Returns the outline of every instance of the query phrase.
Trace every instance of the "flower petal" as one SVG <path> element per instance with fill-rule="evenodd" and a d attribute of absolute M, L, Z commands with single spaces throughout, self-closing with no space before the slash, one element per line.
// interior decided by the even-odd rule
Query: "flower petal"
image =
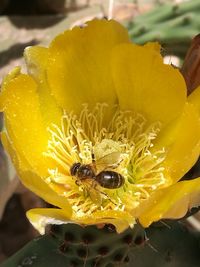
<path fill-rule="evenodd" d="M 146 119 L 150 122 L 160 121 L 164 124 L 166 124 L 179 116 L 184 106 L 186 99 L 186 88 L 184 80 L 179 71 L 171 66 L 163 64 L 162 58 L 157 51 L 157 46 L 149 45 L 141 46 L 130 44 L 122 44 L 115 48 L 112 55 L 112 73 L 121 109 L 126 110 L 133 110 L 144 115 Z"/>
<path fill-rule="evenodd" d="M 115 210 L 108 210 L 106 211 L 98 211 L 93 213 L 92 216 L 82 216 L 80 217 L 75 214 L 73 215 L 71 219 L 74 223 L 88 225 L 107 224 L 111 224 L 115 226 L 118 233 L 120 233 L 122 232 L 129 227 L 133 227 L 134 223 L 135 223 L 134 219 L 129 213 L 121 211 Z"/>
<path fill-rule="evenodd" d="M 25 48 L 24 52 L 24 56 L 28 70 L 28 74 L 33 77 L 36 81 L 41 82 L 45 81 L 46 79 L 45 74 L 46 76 L 46 71 L 48 60 L 48 48 L 40 46 L 32 46 Z"/>
<path fill-rule="evenodd" d="M 84 28 L 76 27 L 72 31 L 67 31 L 57 37 L 52 43 L 49 49 L 49 58 L 47 75 L 52 92 L 60 106 L 69 111 L 73 110 L 74 112 L 79 113 L 82 108 L 82 103 L 88 103 L 91 109 L 98 102 L 105 102 L 109 104 L 113 104 L 117 102 L 110 70 L 110 58 L 111 50 L 117 45 L 124 42 L 129 42 L 127 30 L 115 21 L 99 20 L 95 19 L 87 24 Z"/>
<path fill-rule="evenodd" d="M 73 223 L 81 225 L 90 225 L 113 224 L 116 228 L 117 232 L 120 233 L 127 229 L 130 225 L 133 226 L 134 222 L 132 217 L 129 215 L 130 218 L 125 219 L 128 215 L 124 212 L 115 211 L 97 212 L 94 216 L 85 216 L 78 218 L 78 216 L 74 216 L 70 217 L 70 214 L 61 209 L 44 209 L 38 208 L 36 209 L 32 209 L 27 212 L 27 216 L 30 221 L 33 225 L 40 233 L 40 234 L 44 234 L 45 232 L 45 226 L 48 224 L 62 224 Z M 124 219 L 121 215 L 125 215 Z"/>
<path fill-rule="evenodd" d="M 145 227 L 148 227 L 151 223 L 159 220 L 165 218 L 171 219 L 173 218 L 175 219 L 183 217 L 187 212 L 190 209 L 195 206 L 200 206 L 200 178 L 192 180 L 188 181 L 183 181 L 175 184 L 167 188 L 162 189 L 157 191 L 147 200 L 139 206 L 139 212 L 137 215 L 141 224 Z"/>
<path fill-rule="evenodd" d="M 70 218 L 70 214 L 68 214 L 64 211 L 60 209 L 46 208 L 48 209 L 42 208 L 35 208 L 37 209 L 32 209 L 27 212 L 26 215 L 29 220 L 34 227 L 38 230 L 40 234 L 45 234 L 45 229 L 46 225 L 51 224 L 56 224 L 73 223 L 68 219 Z"/>
<path fill-rule="evenodd" d="M 197 109 L 200 115 L 200 86 L 197 88 L 189 95 L 188 100 L 188 101 L 194 105 Z"/>
<path fill-rule="evenodd" d="M 132 217 L 129 214 L 129 218 L 128 218 L 126 213 L 124 212 L 114 211 L 98 212 L 93 215 L 95 216 L 81 216 L 79 219 L 78 216 L 73 216 L 71 217 L 64 210 L 58 209 L 32 209 L 27 212 L 27 216 L 30 221 L 37 230 L 42 234 L 44 234 L 45 226 L 48 224 L 62 224 L 73 223 L 81 225 L 95 225 L 108 224 L 112 224 L 116 227 L 116 231 L 119 233 L 123 232 L 123 231 L 129 227 L 134 225 L 134 221 Z"/>
<path fill-rule="evenodd" d="M 12 79 L 7 78 L 3 85 L 3 89 L 0 98 L 0 105 L 3 109 L 4 113 L 5 124 L 7 132 L 12 144 L 16 151 L 23 155 L 23 156 L 37 173 L 39 173 L 43 176 L 47 175 L 49 166 L 51 167 L 52 160 L 44 157 L 43 152 L 47 150 L 48 138 L 48 134 L 40 108 L 40 102 L 39 97 L 37 93 L 37 85 L 33 79 L 29 76 L 24 74 L 19 74 Z"/>
<path fill-rule="evenodd" d="M 42 198 L 49 203 L 55 206 L 61 207 L 69 214 L 71 214 L 71 208 L 67 200 L 64 196 L 60 196 L 49 187 L 42 179 L 42 178 L 37 175 L 37 174 L 30 171 L 25 171 L 22 169 L 32 169 L 30 168 L 32 167 L 28 166 L 28 163 L 19 152 L 17 154 L 16 152 L 8 139 L 4 131 L 1 136 L 1 139 L 4 146 L 11 157 L 12 161 L 13 162 L 23 184 L 33 192 Z"/>
<path fill-rule="evenodd" d="M 163 134 L 157 139 L 153 150 L 158 150 L 158 147 L 165 147 L 167 152 L 166 158 L 163 163 L 163 166 L 167 171 L 171 177 L 174 183 L 184 176 L 196 162 L 199 156 L 200 150 L 200 121 L 199 116 L 196 110 L 192 104 L 187 103 L 182 114 L 180 118 L 167 129 L 163 129 Z"/>
<path fill-rule="evenodd" d="M 31 47 L 27 47 L 25 50 L 24 56 L 26 61 L 28 72 L 29 75 L 36 81 L 37 85 L 37 91 L 39 98 L 41 113 L 43 117 L 43 121 L 47 127 L 51 124 L 55 124 L 60 125 L 60 124 L 62 113 L 61 109 L 58 106 L 54 98 L 50 93 L 50 91 L 49 86 L 47 81 L 46 72 L 48 61 L 48 49 L 44 47 L 38 46 L 35 46 Z"/>

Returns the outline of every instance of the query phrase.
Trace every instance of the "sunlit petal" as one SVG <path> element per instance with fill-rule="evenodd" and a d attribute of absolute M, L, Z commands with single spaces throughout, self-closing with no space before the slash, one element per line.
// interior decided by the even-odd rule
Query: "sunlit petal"
<path fill-rule="evenodd" d="M 132 44 L 122 44 L 114 49 L 112 56 L 112 71 L 114 82 L 117 92 L 120 108 L 124 110 L 130 109 L 143 114 L 149 122 L 161 121 L 164 125 L 171 121 L 181 114 L 186 100 L 186 86 L 184 80 L 179 71 L 171 66 L 163 64 L 163 61 L 161 56 L 152 45 L 146 48 L 146 46 L 140 46 Z"/>
<path fill-rule="evenodd" d="M 141 224 L 145 227 L 148 227 L 151 223 L 159 220 L 165 218 L 180 218 L 184 216 L 190 208 L 199 205 L 200 201 L 200 178 L 188 181 L 183 181 L 175 184 L 167 188 L 162 189 L 157 191 L 145 202 L 139 206 L 137 215 Z"/>
<path fill-rule="evenodd" d="M 62 207 L 69 215 L 71 212 L 71 208 L 67 200 L 64 196 L 59 195 L 49 187 L 47 183 L 39 176 L 35 173 L 31 171 L 31 168 L 25 158 L 20 153 L 15 151 L 13 146 L 12 146 L 5 133 L 1 133 L 1 139 L 4 146 L 4 147 L 7 151 L 11 157 L 12 161 L 14 164 L 18 174 L 20 177 L 20 179 L 24 185 L 37 195 L 39 196 L 49 203 L 58 207 Z"/>
<path fill-rule="evenodd" d="M 110 57 L 113 47 L 121 43 L 129 42 L 127 31 L 118 23 L 116 21 L 98 20 L 94 20 L 86 24 L 86 26 L 82 28 L 76 27 L 71 31 L 67 31 L 55 38 L 49 49 L 49 59 L 47 71 L 48 79 L 53 94 L 58 102 L 65 110 L 70 111 L 72 110 L 78 114 L 82 108 L 82 103 L 88 103 L 90 107 L 94 107 L 95 102 L 103 102 L 114 105 L 117 102 L 110 70 Z"/>
<path fill-rule="evenodd" d="M 66 211 L 59 209 L 47 208 L 49 209 L 41 208 L 35 208 L 37 209 L 32 209 L 27 212 L 26 214 L 28 218 L 31 223 L 40 233 L 40 234 L 44 234 L 45 232 L 45 227 L 49 224 L 62 224 L 69 223 L 70 221 L 70 214 L 67 214 Z"/>
<path fill-rule="evenodd" d="M 192 104 L 187 103 L 179 119 L 178 119 L 166 128 L 156 140 L 153 150 L 157 150 L 159 146 L 160 147 L 166 147 L 166 157 L 163 163 L 164 168 L 168 171 L 174 183 L 184 176 L 195 163 L 199 157 L 200 149 L 200 122 L 199 115 L 196 111 Z"/>

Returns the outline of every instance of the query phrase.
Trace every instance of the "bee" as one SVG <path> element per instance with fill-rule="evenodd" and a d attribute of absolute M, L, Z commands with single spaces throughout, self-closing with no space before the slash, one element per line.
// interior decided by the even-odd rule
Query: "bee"
<path fill-rule="evenodd" d="M 78 185 L 82 183 L 85 184 L 90 184 L 90 187 L 88 189 L 90 195 L 93 200 L 98 199 L 97 194 L 96 195 L 93 190 L 92 194 L 92 189 L 94 189 L 100 193 L 108 197 L 105 193 L 100 190 L 99 191 L 99 186 L 108 189 L 115 189 L 119 188 L 123 186 L 125 181 L 124 177 L 122 175 L 115 171 L 112 170 L 116 168 L 117 168 L 121 161 L 120 156 L 122 155 L 118 152 L 113 152 L 109 154 L 97 160 L 96 161 L 93 153 L 92 156 L 92 163 L 90 164 L 82 164 L 79 162 L 73 164 L 70 169 L 70 172 L 72 176 L 76 177 L 77 181 L 76 182 Z M 101 169 L 100 173 L 96 170 Z"/>

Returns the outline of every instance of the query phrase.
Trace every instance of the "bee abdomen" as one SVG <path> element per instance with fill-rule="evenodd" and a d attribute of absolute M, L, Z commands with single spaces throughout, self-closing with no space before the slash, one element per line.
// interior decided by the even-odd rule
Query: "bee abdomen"
<path fill-rule="evenodd" d="M 105 188 L 111 189 L 115 189 L 121 187 L 124 183 L 124 177 L 120 174 L 116 172 L 112 171 L 102 171 L 97 175 L 95 179 L 99 184 L 101 186 Z"/>

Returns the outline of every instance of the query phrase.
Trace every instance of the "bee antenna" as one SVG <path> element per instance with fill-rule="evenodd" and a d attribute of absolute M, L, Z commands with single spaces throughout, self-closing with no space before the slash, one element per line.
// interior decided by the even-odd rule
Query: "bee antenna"
<path fill-rule="evenodd" d="M 70 170 L 70 174 L 73 176 L 75 176 L 77 172 L 81 165 L 81 163 L 77 162 L 79 163 L 75 163 L 71 166 Z"/>

